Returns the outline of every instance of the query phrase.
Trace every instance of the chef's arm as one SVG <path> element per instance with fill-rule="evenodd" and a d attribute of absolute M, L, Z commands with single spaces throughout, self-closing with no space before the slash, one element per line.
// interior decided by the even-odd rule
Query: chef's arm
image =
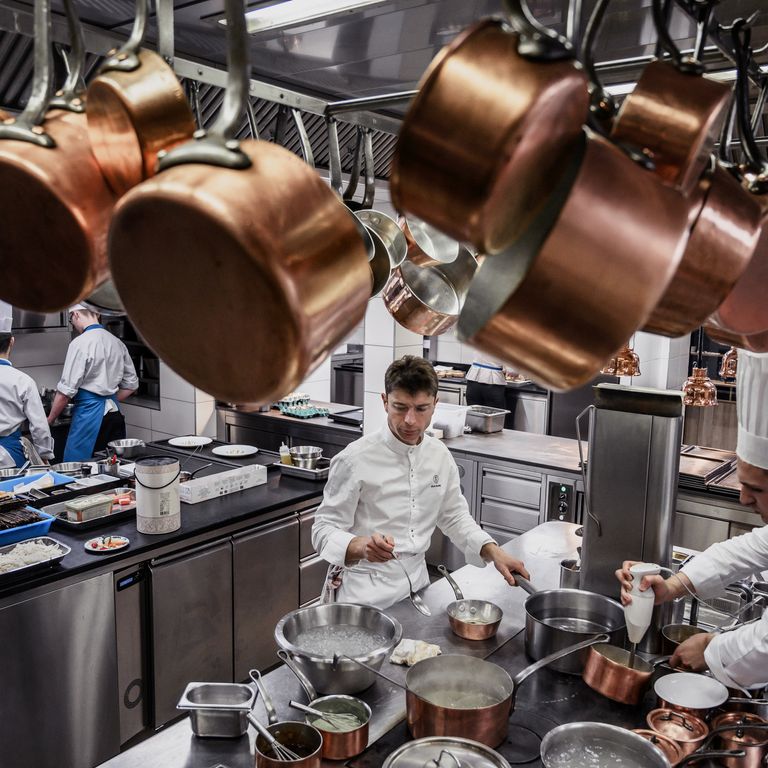
<path fill-rule="evenodd" d="M 376 532 L 371 536 L 357 536 L 350 540 L 346 550 L 345 565 L 351 565 L 362 560 L 373 562 L 385 562 L 394 558 L 394 549 L 395 543 L 393 537 Z"/>
<path fill-rule="evenodd" d="M 54 444 L 40 396 L 32 384 L 25 396 L 24 405 L 24 412 L 29 425 L 29 433 L 35 449 L 43 461 L 48 462 L 54 458 Z"/>
<path fill-rule="evenodd" d="M 124 402 L 128 398 L 136 393 L 137 389 L 126 389 L 122 388 L 117 391 L 115 398 L 120 402 Z"/>
<path fill-rule="evenodd" d="M 523 562 L 513 557 L 504 551 L 499 545 L 494 542 L 490 542 L 482 546 L 480 553 L 481 557 L 487 562 L 492 562 L 498 571 L 510 585 L 515 586 L 516 582 L 514 576 L 517 572 L 526 579 L 530 579 L 530 575 Z"/>
<path fill-rule="evenodd" d="M 47 419 L 49 425 L 55 421 L 70 401 L 70 398 L 58 391 L 57 391 L 55 396 Z"/>

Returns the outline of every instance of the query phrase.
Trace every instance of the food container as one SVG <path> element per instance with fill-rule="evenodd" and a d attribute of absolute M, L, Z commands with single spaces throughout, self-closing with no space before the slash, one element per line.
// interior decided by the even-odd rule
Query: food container
<path fill-rule="evenodd" d="M 470 427 L 474 432 L 489 433 L 501 431 L 504 428 L 505 416 L 511 412 L 508 410 L 485 406 L 477 405 L 472 405 L 467 409 L 466 416 L 466 425 Z"/>
<path fill-rule="evenodd" d="M 43 511 L 29 506 L 25 508 L 36 513 L 39 519 L 37 521 L 3 530 L 0 530 L 0 546 L 8 545 L 26 540 L 31 538 L 45 536 L 48 532 L 53 521 L 53 516 Z"/>
<path fill-rule="evenodd" d="M 67 520 L 81 522 L 106 516 L 111 514 L 113 502 L 115 497 L 111 495 L 101 494 L 79 497 L 66 502 Z"/>
<path fill-rule="evenodd" d="M 177 705 L 177 709 L 190 711 L 190 722 L 194 735 L 202 737 L 237 738 L 245 734 L 248 728 L 247 714 L 251 709 L 256 697 L 255 691 L 245 684 L 190 682 L 187 686 Z"/>
<path fill-rule="evenodd" d="M 72 551 L 70 547 L 52 538 L 45 536 L 41 536 L 31 540 L 26 540 L 22 543 L 27 544 L 34 542 L 38 542 L 47 546 L 54 546 L 58 548 L 58 552 L 50 559 L 42 560 L 31 563 L 20 564 L 16 568 L 5 570 L 0 574 L 0 581 L 9 580 L 19 576 L 26 576 L 31 573 L 51 567 L 59 562 Z M 14 550 L 18 543 L 12 544 L 5 546 L 0 546 L 0 558 L 1 558 Z"/>
<path fill-rule="evenodd" d="M 431 426 L 442 430 L 444 439 L 459 437 L 463 434 L 468 407 L 438 402 L 436 406 L 432 420 Z"/>
<path fill-rule="evenodd" d="M 315 468 L 322 455 L 322 448 L 318 447 L 304 445 L 290 448 L 290 455 L 294 466 L 302 468 L 313 469 Z"/>

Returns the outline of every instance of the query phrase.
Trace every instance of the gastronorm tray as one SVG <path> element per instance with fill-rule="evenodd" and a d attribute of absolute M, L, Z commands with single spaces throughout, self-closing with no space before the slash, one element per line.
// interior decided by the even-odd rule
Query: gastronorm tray
<path fill-rule="evenodd" d="M 284 464 L 280 462 L 275 462 L 272 466 L 280 469 L 284 474 L 298 477 L 309 480 L 318 481 L 327 479 L 329 473 L 330 463 L 330 459 L 325 458 L 321 458 L 314 469 L 305 468 Z"/>
<path fill-rule="evenodd" d="M 124 506 L 114 507 L 110 514 L 80 522 L 67 519 L 66 501 L 47 506 L 46 511 L 53 515 L 53 525 L 57 528 L 82 531 L 113 524 L 119 521 L 135 516 L 136 510 L 135 500 L 132 504 Z M 125 487 L 100 492 L 106 495 L 118 496 L 130 492 L 136 494 L 133 489 Z"/>
<path fill-rule="evenodd" d="M 27 539 L 44 536 L 50 529 L 53 519 L 51 515 L 30 505 L 25 508 L 34 512 L 42 519 L 38 521 L 0 531 L 0 547 L 13 544 Z"/>
<path fill-rule="evenodd" d="M 36 480 L 44 476 L 47 472 L 41 472 L 35 474 L 27 475 L 0 481 L 0 490 L 13 492 L 14 487 L 20 484 L 26 484 Z M 53 486 L 39 490 L 44 492 L 53 490 L 61 486 L 75 482 L 75 478 L 55 472 L 50 472 L 55 482 Z"/>
<path fill-rule="evenodd" d="M 58 563 L 67 555 L 71 552 L 71 548 L 65 544 L 57 540 L 47 536 L 37 536 L 30 540 L 36 540 L 46 544 L 55 544 L 60 549 L 60 554 L 48 560 L 43 561 L 23 566 L 13 570 L 0 573 L 0 581 L 8 580 L 19 576 L 25 576 L 33 572 L 52 567 Z M 0 554 L 3 554 L 11 550 L 17 544 L 11 544 L 0 547 Z"/>

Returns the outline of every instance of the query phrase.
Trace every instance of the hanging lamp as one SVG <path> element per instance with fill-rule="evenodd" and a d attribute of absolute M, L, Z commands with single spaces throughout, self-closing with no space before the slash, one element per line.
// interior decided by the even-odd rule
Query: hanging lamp
<path fill-rule="evenodd" d="M 600 371 L 602 374 L 621 377 L 627 376 L 632 377 L 637 376 L 641 374 L 639 362 L 639 357 L 627 342 L 608 363 Z"/>

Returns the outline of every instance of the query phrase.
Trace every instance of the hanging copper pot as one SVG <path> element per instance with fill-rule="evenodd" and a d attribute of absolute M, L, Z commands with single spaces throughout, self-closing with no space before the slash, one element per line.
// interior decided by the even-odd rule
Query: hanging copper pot
<path fill-rule="evenodd" d="M 112 52 L 88 87 L 88 129 L 95 156 L 108 182 L 116 194 L 120 195 L 155 173 L 159 153 L 190 139 L 195 129 L 194 119 L 182 87 L 168 63 L 173 55 L 173 0 L 157 0 L 158 40 L 159 54 L 142 48 L 148 13 L 148 0 L 136 0 L 136 17 L 129 40 L 118 50 Z"/>
<path fill-rule="evenodd" d="M 578 142 L 588 106 L 587 82 L 569 44 L 531 19 L 520 0 L 506 0 L 513 28 L 498 19 L 485 19 L 462 33 L 434 59 L 419 83 L 419 91 L 404 119 L 394 154 L 390 181 L 393 204 L 401 212 L 415 215 L 457 241 L 472 243 L 479 251 L 493 255 L 503 249 L 525 230 L 548 196 L 553 182 Z"/>
<path fill-rule="evenodd" d="M 718 343 L 723 344 L 753 352 L 760 353 L 768 352 L 768 330 L 763 332 L 751 335 L 739 334 L 731 332 L 719 325 L 717 318 L 713 316 L 709 318 L 704 326 L 704 330 L 710 338 Z"/>
<path fill-rule="evenodd" d="M 534 226 L 505 253 L 483 261 L 470 288 L 458 325 L 459 338 L 523 371 L 550 388 L 562 391 L 584 384 L 596 374 L 608 358 L 646 321 L 676 270 L 686 244 L 688 231 L 688 206 L 684 198 L 602 136 L 587 131 L 583 148 L 572 157 L 570 171 L 550 198 L 551 210 L 539 227 Z"/>
<path fill-rule="evenodd" d="M 116 287 L 137 329 L 164 361 L 189 382 L 222 400 L 241 404 L 273 401 L 296 387 L 363 318 L 371 284 L 365 248 L 357 229 L 356 220 L 314 170 L 285 148 L 261 141 L 236 141 L 235 134 L 248 94 L 247 33 L 242 0 L 227 0 L 225 5 L 229 43 L 227 88 L 221 113 L 210 132 L 169 152 L 161 161 L 158 175 L 131 190 L 117 206 L 110 231 L 110 260 Z"/>
<path fill-rule="evenodd" d="M 56 104 L 61 106 L 48 112 L 52 72 L 50 52 L 50 0 L 37 0 L 35 7 L 35 68 L 31 96 L 21 116 L 6 119 L 0 127 L 0 208 L 4 222 L 0 230 L 0 297 L 14 306 L 37 312 L 54 312 L 76 303 L 100 285 L 108 275 L 106 242 L 109 220 L 115 200 L 92 154 L 86 127 L 82 94 L 77 91 L 82 72 L 83 49 L 72 6 L 65 2 L 71 35 L 74 56 L 72 71 Z"/>

